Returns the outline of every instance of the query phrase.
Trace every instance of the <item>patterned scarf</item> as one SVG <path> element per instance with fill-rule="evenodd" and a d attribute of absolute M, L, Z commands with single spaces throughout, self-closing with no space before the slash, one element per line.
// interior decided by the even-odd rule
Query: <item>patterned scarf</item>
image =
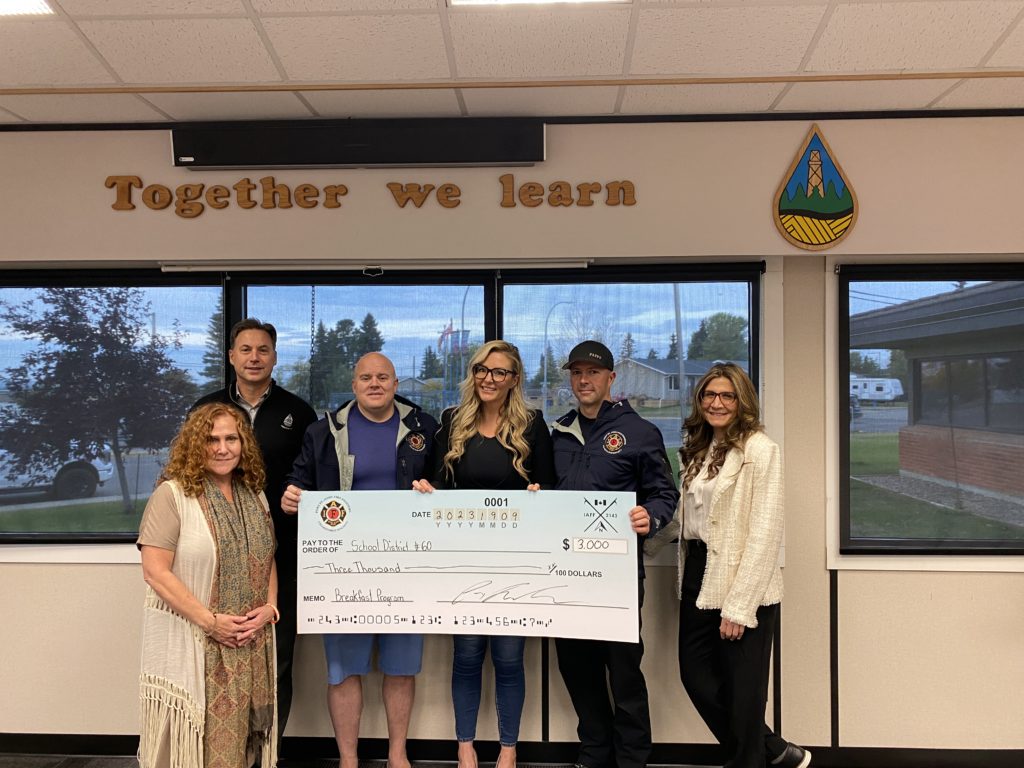
<path fill-rule="evenodd" d="M 238 768 L 251 765 L 260 744 L 265 743 L 274 723 L 275 692 L 274 653 L 271 630 L 266 628 L 259 631 L 245 647 L 229 648 L 208 637 L 205 643 L 206 718 L 204 742 L 205 768 Z M 211 595 L 211 609 L 218 613 L 241 615 L 266 604 L 275 545 L 272 524 L 257 495 L 240 482 L 232 481 L 233 502 L 229 502 L 208 477 L 199 500 L 217 547 L 217 569 Z"/>

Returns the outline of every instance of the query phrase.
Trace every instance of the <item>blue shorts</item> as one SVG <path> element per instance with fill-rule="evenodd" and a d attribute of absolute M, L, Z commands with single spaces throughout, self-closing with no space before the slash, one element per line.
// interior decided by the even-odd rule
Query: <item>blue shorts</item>
<path fill-rule="evenodd" d="M 336 686 L 350 676 L 368 674 L 371 670 L 371 659 L 375 638 L 378 646 L 377 668 L 385 675 L 406 676 L 418 674 L 421 668 L 423 645 L 423 636 L 406 634 L 328 634 L 323 636 L 328 672 L 328 683 Z"/>

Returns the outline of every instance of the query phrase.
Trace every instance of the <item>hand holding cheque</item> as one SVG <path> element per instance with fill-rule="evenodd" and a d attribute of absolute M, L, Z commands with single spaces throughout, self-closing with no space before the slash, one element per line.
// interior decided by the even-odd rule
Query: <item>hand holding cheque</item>
<path fill-rule="evenodd" d="M 583 638 L 637 642 L 637 540 L 629 516 L 636 500 L 632 492 L 450 490 L 424 494 L 411 491 L 302 492 L 299 510 L 298 632 L 303 633 L 362 633 L 500 634 Z"/>

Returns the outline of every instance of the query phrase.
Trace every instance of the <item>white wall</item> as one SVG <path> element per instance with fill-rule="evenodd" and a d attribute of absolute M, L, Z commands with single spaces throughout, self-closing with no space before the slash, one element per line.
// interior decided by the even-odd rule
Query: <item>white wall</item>
<path fill-rule="evenodd" d="M 782 715 L 786 737 L 811 745 L 830 744 L 829 576 L 826 563 L 835 451 L 830 436 L 834 375 L 830 262 L 821 254 L 797 252 L 778 235 L 771 218 L 775 191 L 810 126 L 801 122 L 549 126 L 548 163 L 529 169 L 330 170 L 270 172 L 281 182 L 348 185 L 341 209 L 242 210 L 234 206 L 186 221 L 169 210 L 112 211 L 106 176 L 133 173 L 148 183 L 233 183 L 245 175 L 258 180 L 265 172 L 189 172 L 171 167 L 167 132 L 0 132 L 0 264 L 8 267 L 126 265 L 195 260 L 265 264 L 278 260 L 410 260 L 429 266 L 462 260 L 512 266 L 528 258 L 633 262 L 769 258 L 765 312 L 765 394 L 771 433 L 784 438 L 787 467 L 786 595 L 782 616 Z M 989 573 L 983 558 L 959 573 L 930 572 L 904 560 L 883 560 L 880 571 L 841 570 L 838 581 L 839 738 L 842 746 L 1024 748 L 1024 610 L 1020 557 L 1001 561 L 1009 573 Z M 833 121 L 820 126 L 857 193 L 861 213 L 852 233 L 829 256 L 871 260 L 1020 258 L 1024 243 L 1019 187 L 1024 167 L 1023 118 Z M 25 548 L 0 547 L 0 655 L 0 731 L 38 733 L 127 734 L 135 732 L 141 581 L 137 564 L 25 563 Z M 676 680 L 674 574 L 656 567 L 649 578 L 644 630 L 656 741 L 711 741 Z M 498 177 L 508 171 L 524 182 L 633 180 L 639 203 L 631 207 L 501 209 Z M 450 738 L 447 639 L 430 640 L 412 736 L 436 739 Z M 316 638 L 301 638 L 299 679 L 289 734 L 330 736 L 323 700 L 322 657 Z M 457 208 L 398 209 L 383 184 L 398 180 L 459 184 L 464 202 Z M 571 710 L 556 674 L 552 686 L 552 739 L 574 739 Z M 540 739 L 538 690 L 534 683 L 524 719 L 523 740 Z M 369 696 L 364 734 L 384 736 L 384 718 Z M 538 680 L 539 643 L 529 646 L 530 681 Z M 493 714 L 485 713 L 480 737 L 494 738 Z M 134 548 L 128 546 L 112 559 L 134 561 Z"/>

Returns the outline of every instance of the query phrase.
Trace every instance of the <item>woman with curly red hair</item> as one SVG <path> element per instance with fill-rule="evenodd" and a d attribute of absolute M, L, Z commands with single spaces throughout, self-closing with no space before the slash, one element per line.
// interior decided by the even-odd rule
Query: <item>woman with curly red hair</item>
<path fill-rule="evenodd" d="M 276 764 L 275 683 L 273 625 L 278 618 L 274 533 L 263 488 L 265 473 L 259 449 L 246 416 L 232 406 L 214 402 L 191 411 L 171 446 L 169 460 L 143 514 L 138 540 L 147 589 L 145 597 L 141 689 L 140 768 L 238 768 L 254 764 L 267 768 Z"/>

